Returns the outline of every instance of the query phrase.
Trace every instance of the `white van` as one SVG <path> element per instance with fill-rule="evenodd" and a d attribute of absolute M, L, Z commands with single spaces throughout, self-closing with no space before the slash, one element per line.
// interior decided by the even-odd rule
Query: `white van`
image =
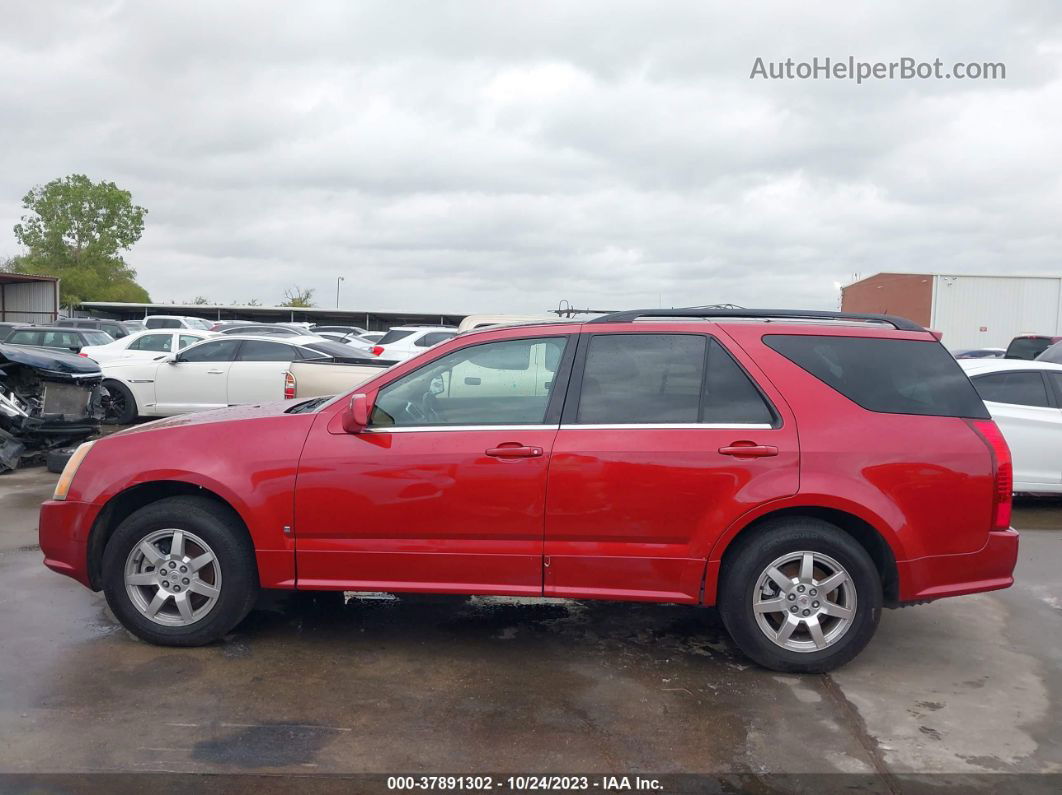
<path fill-rule="evenodd" d="M 554 315 L 483 314 L 466 316 L 459 325 L 458 331 L 462 332 L 485 327 L 501 325 L 514 325 L 545 322 L 555 322 L 559 319 Z"/>

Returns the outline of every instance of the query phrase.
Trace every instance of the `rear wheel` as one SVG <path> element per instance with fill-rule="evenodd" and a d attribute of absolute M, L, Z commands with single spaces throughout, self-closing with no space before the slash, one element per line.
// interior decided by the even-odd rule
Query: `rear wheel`
<path fill-rule="evenodd" d="M 728 554 L 721 581 L 719 600 L 723 622 L 741 650 L 762 666 L 782 672 L 815 673 L 829 671 L 850 661 L 866 646 L 876 630 L 882 607 L 882 587 L 876 567 L 863 547 L 838 527 L 810 517 L 772 521 L 735 542 L 737 546 Z"/>
<path fill-rule="evenodd" d="M 258 584 L 252 546 L 237 518 L 228 509 L 208 499 L 197 497 L 172 497 L 141 508 L 122 522 L 109 541 L 104 552 L 103 569 L 104 592 L 112 612 L 129 631 L 148 642 L 162 645 L 195 646 L 211 642 L 225 635 L 248 614 L 257 596 Z"/>

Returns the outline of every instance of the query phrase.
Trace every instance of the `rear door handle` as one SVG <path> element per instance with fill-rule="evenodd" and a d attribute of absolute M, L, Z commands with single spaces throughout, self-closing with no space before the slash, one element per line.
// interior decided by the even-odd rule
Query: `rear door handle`
<path fill-rule="evenodd" d="M 501 446 L 487 449 L 484 453 L 488 456 L 502 458 L 518 458 L 539 457 L 543 455 L 543 449 L 539 447 L 517 445 L 507 446 L 503 445 Z"/>
<path fill-rule="evenodd" d="M 209 370 L 208 369 L 207 374 L 224 374 L 225 370 Z"/>
<path fill-rule="evenodd" d="M 735 444 L 719 448 L 718 452 L 723 455 L 727 455 L 739 457 L 768 457 L 777 456 L 779 452 L 777 446 L 763 445 L 735 443 Z"/>

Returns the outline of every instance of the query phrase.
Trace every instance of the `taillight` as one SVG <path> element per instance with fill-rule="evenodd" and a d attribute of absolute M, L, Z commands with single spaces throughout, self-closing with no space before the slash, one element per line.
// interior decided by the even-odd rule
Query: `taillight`
<path fill-rule="evenodd" d="M 79 351 L 78 354 L 78 356 L 88 358 L 88 355 L 84 353 Z"/>
<path fill-rule="evenodd" d="M 1011 453 L 1005 439 L 994 421 L 988 420 L 973 420 L 971 424 L 988 446 L 992 454 L 994 471 L 993 520 L 992 529 L 998 530 L 1009 529 L 1011 521 L 1013 482 L 1013 471 Z"/>
<path fill-rule="evenodd" d="M 381 355 L 384 351 L 384 347 L 380 345 L 372 346 L 371 353 L 377 356 Z"/>
<path fill-rule="evenodd" d="M 293 374 L 289 371 L 285 371 L 284 376 L 284 382 L 283 397 L 285 400 L 290 399 L 294 399 L 296 396 L 296 389 L 297 383 Z"/>

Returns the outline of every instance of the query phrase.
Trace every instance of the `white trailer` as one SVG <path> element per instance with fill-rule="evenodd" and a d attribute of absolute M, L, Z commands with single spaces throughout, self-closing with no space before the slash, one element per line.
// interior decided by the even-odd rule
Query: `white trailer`
<path fill-rule="evenodd" d="M 950 350 L 989 347 L 1005 348 L 1013 337 L 1028 333 L 1062 337 L 1062 276 L 990 276 L 933 274 L 930 328 L 943 333 L 942 343 Z"/>

